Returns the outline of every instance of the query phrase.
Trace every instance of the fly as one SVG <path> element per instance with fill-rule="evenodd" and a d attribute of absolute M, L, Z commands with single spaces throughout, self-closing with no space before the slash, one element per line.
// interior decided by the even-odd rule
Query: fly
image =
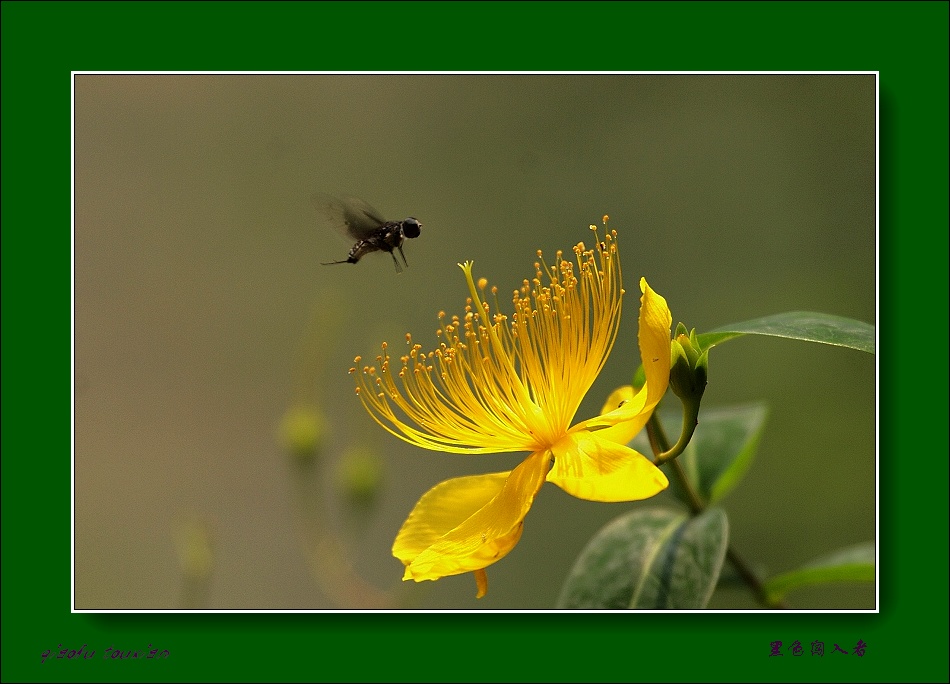
<path fill-rule="evenodd" d="M 400 221 L 386 221 L 378 211 L 361 199 L 350 196 L 338 198 L 318 193 L 311 198 L 316 209 L 332 225 L 350 239 L 355 241 L 345 260 L 322 262 L 322 265 L 357 263 L 364 255 L 382 250 L 391 254 L 398 274 L 404 269 L 394 255 L 397 249 L 404 264 L 409 268 L 402 247 L 405 238 L 415 238 L 420 235 L 422 224 L 412 216 Z"/>

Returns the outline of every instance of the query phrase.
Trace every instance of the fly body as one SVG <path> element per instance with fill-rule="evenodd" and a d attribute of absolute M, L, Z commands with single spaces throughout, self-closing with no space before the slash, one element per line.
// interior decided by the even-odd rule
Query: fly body
<path fill-rule="evenodd" d="M 397 273 L 404 270 L 394 254 L 398 250 L 404 264 L 409 267 L 402 247 L 405 239 L 419 237 L 422 225 L 415 217 L 408 217 L 401 221 L 386 221 L 378 211 L 359 198 L 348 196 L 340 198 L 322 194 L 315 194 L 312 199 L 317 210 L 333 227 L 355 242 L 350 250 L 346 259 L 328 262 L 323 262 L 323 266 L 346 263 L 356 263 L 367 254 L 378 251 L 384 251 L 392 256 Z"/>

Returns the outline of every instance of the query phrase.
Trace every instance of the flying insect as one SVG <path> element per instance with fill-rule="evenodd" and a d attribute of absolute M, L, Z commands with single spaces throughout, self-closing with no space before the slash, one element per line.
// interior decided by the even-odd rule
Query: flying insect
<path fill-rule="evenodd" d="M 347 263 L 355 264 L 366 254 L 378 251 L 388 252 L 393 258 L 397 274 L 404 269 L 394 255 L 397 249 L 407 269 L 408 265 L 402 246 L 406 238 L 415 238 L 420 235 L 422 224 L 412 216 L 400 221 L 386 221 L 378 211 L 363 200 L 352 196 L 345 196 L 338 198 L 317 192 L 312 198 L 312 203 L 317 210 L 331 225 L 350 239 L 355 240 L 345 260 L 322 262 L 322 266 Z"/>

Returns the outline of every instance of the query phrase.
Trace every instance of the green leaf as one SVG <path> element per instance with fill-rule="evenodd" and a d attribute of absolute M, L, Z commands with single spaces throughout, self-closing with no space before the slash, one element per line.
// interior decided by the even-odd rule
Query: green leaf
<path fill-rule="evenodd" d="M 712 331 L 698 335 L 701 348 L 706 349 L 728 340 L 747 334 L 754 334 L 789 338 L 851 348 L 873 354 L 875 350 L 875 328 L 870 324 L 857 320 L 816 312 L 786 312 L 739 323 L 722 326 Z"/>
<path fill-rule="evenodd" d="M 739 482 L 748 470 L 756 452 L 763 430 L 768 411 L 765 402 L 756 402 L 737 406 L 701 409 L 698 426 L 684 452 L 677 459 L 693 486 L 704 502 L 715 503 L 724 498 Z M 658 415 L 667 435 L 674 435 L 679 430 L 682 419 L 679 414 L 663 411 Z M 667 464 L 661 467 L 671 481 L 670 492 L 687 505 L 689 500 L 676 478 L 671 476 L 671 465 Z M 642 432 L 630 445 L 642 453 L 651 453 L 647 437 Z"/>
<path fill-rule="evenodd" d="M 612 521 L 594 536 L 579 556 L 563 588 L 557 604 L 560 609 L 698 609 L 706 606 L 716 585 L 728 545 L 728 521 L 724 510 L 712 507 L 693 519 L 684 513 L 653 507 L 634 510 Z"/>
<path fill-rule="evenodd" d="M 789 591 L 804 586 L 834 582 L 848 581 L 855 582 L 873 582 L 875 571 L 875 542 L 865 542 L 832 553 L 817 559 L 798 569 L 771 578 L 765 584 L 765 589 L 771 601 L 781 601 Z"/>

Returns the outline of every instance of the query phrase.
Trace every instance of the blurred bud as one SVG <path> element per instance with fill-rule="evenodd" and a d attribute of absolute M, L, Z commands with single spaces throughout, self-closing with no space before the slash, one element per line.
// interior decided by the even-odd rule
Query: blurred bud
<path fill-rule="evenodd" d="M 338 465 L 337 474 L 337 484 L 344 495 L 352 504 L 369 508 L 375 500 L 383 480 L 383 463 L 376 453 L 366 448 L 357 447 L 348 449 L 343 455 Z"/>
<path fill-rule="evenodd" d="M 693 405 L 697 410 L 707 384 L 708 368 L 708 350 L 702 352 L 694 329 L 687 336 L 685 326 L 680 322 L 676 328 L 671 345 L 671 360 L 670 387 L 685 405 Z"/>
<path fill-rule="evenodd" d="M 322 448 L 324 436 L 326 432 L 326 421 L 321 412 L 315 406 L 299 404 L 290 408 L 282 418 L 279 430 L 279 439 L 284 449 L 292 455 L 305 462 L 309 462 L 314 459 Z"/>
<path fill-rule="evenodd" d="M 203 582 L 209 580 L 212 570 L 214 561 L 210 528 L 207 523 L 196 519 L 191 519 L 176 526 L 174 535 L 179 564 L 183 576 L 188 580 L 194 582 Z"/>

